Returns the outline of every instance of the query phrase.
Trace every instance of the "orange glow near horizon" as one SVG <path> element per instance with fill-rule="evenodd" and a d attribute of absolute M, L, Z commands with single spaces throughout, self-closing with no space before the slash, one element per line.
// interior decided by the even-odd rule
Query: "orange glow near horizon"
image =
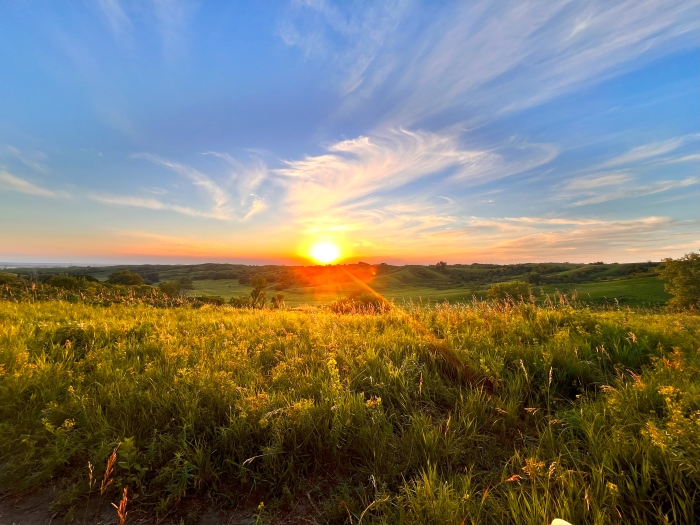
<path fill-rule="evenodd" d="M 311 246 L 308 254 L 316 261 L 323 264 L 328 264 L 332 263 L 340 258 L 341 251 L 338 245 L 330 241 L 320 241 Z"/>

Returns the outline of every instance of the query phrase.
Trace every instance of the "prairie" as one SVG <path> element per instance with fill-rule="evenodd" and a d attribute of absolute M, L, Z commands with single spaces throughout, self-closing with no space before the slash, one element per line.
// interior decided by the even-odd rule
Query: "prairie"
<path fill-rule="evenodd" d="M 52 487 L 56 495 L 54 505 L 69 519 L 97 505 L 107 508 L 128 488 L 129 521 L 197 523 L 205 506 L 230 509 L 258 523 L 548 523 L 556 516 L 577 524 L 697 522 L 700 488 L 700 317 L 649 310 L 575 307 L 565 301 L 538 304 L 470 302 L 421 305 L 397 302 L 392 309 L 339 314 L 320 308 L 270 311 L 211 306 L 158 307 L 125 297 L 107 306 L 80 301 L 0 300 L 0 485 L 6 493 L 31 493 Z M 114 452 L 112 471 L 105 474 L 105 464 Z"/>

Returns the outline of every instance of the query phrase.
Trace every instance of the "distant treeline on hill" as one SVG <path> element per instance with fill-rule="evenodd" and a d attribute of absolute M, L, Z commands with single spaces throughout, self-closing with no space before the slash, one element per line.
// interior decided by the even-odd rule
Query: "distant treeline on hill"
<path fill-rule="evenodd" d="M 480 285 L 510 280 L 522 280 L 534 285 L 580 284 L 632 277 L 653 276 L 660 262 L 626 263 L 622 264 L 597 262 L 588 264 L 566 263 L 529 263 L 504 265 L 479 263 L 465 264 L 450 264 L 439 262 L 433 265 L 414 265 L 398 266 L 381 263 L 374 265 L 361 263 L 318 266 L 249 265 L 212 263 L 189 265 L 127 265 L 103 267 L 41 268 L 23 268 L 13 269 L 13 273 L 30 277 L 39 282 L 47 282 L 52 275 L 61 274 L 89 279 L 106 281 L 109 275 L 122 270 L 133 272 L 141 276 L 146 284 L 153 284 L 185 278 L 195 281 L 204 280 L 237 280 L 240 284 L 249 285 L 255 276 L 261 276 L 278 290 L 299 286 L 303 287 L 320 285 L 332 282 L 347 282 L 358 278 L 368 279 L 376 275 L 389 274 L 406 269 L 418 280 L 436 281 L 438 287 L 449 287 L 469 285 Z"/>

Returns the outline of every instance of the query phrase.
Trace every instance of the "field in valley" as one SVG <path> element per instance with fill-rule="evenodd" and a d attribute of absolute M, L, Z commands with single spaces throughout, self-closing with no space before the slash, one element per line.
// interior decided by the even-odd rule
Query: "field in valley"
<path fill-rule="evenodd" d="M 106 306 L 77 298 L 36 301 L 30 296 L 2 299 L 0 310 L 0 487 L 7 494 L 51 492 L 56 512 L 78 523 L 116 514 L 108 503 L 117 503 L 127 487 L 128 522 L 199 523 L 215 509 L 234 523 L 519 523 L 540 525 L 560 516 L 575 524 L 696 523 L 700 486 L 700 317 L 645 308 L 575 306 L 565 300 L 536 304 L 471 301 L 425 305 L 397 302 L 391 309 L 340 314 L 321 308 L 271 311 L 182 303 L 171 308 L 121 295 Z M 401 273 L 384 285 L 400 298 Z M 405 282 L 409 296 L 422 289 Z M 648 300 L 656 293 L 652 285 L 643 292 Z M 103 475 L 113 453 L 112 470 Z M 598 282 L 587 285 L 594 296 Z"/>

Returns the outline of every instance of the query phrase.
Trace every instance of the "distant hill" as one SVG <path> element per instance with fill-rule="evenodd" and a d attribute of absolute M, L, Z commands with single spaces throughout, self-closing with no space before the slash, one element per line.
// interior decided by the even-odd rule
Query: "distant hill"
<path fill-rule="evenodd" d="M 616 264 L 535 263 L 501 265 L 495 264 L 409 265 L 370 264 L 364 263 L 316 266 L 251 265 L 210 263 L 189 265 L 142 265 L 29 267 L 13 268 L 11 272 L 23 275 L 32 275 L 42 281 L 55 274 L 88 275 L 104 282 L 114 271 L 127 270 L 140 274 L 149 285 L 188 277 L 194 282 L 194 295 L 218 295 L 226 298 L 249 294 L 252 276 L 263 275 L 268 282 L 270 291 L 284 293 L 287 305 L 327 303 L 349 294 L 371 290 L 393 300 L 432 301 L 469 301 L 472 297 L 483 298 L 490 284 L 514 280 L 530 282 L 537 296 L 559 292 L 570 294 L 576 293 L 580 299 L 596 303 L 617 301 L 623 304 L 657 306 L 665 303 L 668 297 L 656 275 L 657 262 Z"/>

